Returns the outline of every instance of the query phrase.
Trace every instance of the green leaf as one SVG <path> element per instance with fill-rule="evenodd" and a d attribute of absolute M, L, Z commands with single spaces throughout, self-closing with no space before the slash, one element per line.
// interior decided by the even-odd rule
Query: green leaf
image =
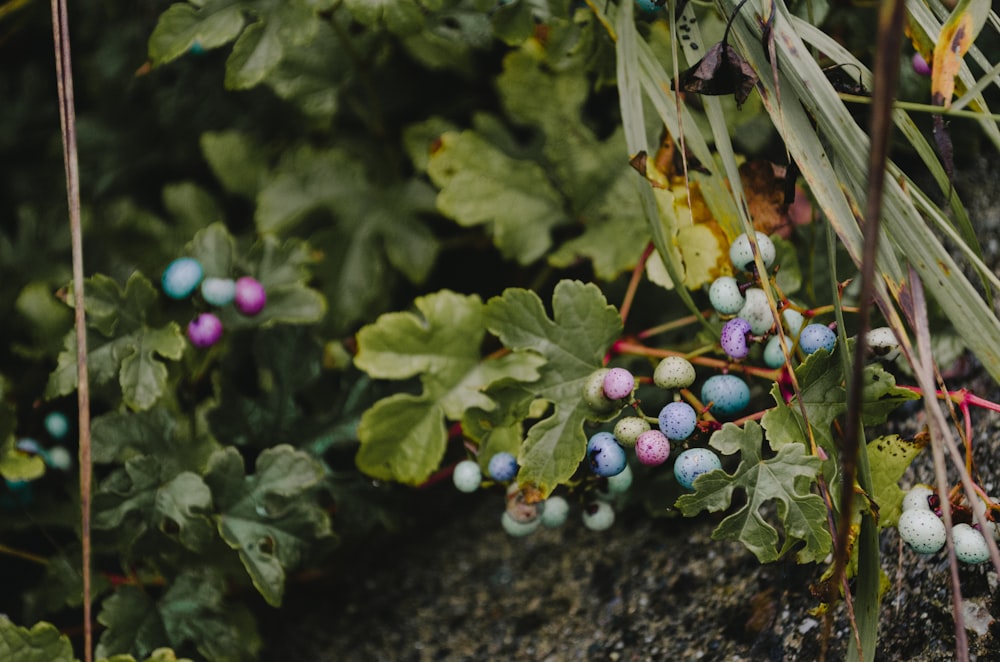
<path fill-rule="evenodd" d="M 167 184 L 163 189 L 162 196 L 164 205 L 171 215 L 185 227 L 194 227 L 199 228 L 209 223 L 220 221 L 224 215 L 212 196 L 202 188 L 190 181 Z"/>
<path fill-rule="evenodd" d="M 227 0 L 210 0 L 199 7 L 186 3 L 177 3 L 170 6 L 161 16 L 149 40 L 148 55 L 154 65 L 164 64 L 187 53 L 195 43 L 206 49 L 217 48 L 235 39 L 243 29 L 246 22 L 243 5 Z"/>
<path fill-rule="evenodd" d="M 376 26 L 383 23 L 389 31 L 401 35 L 412 33 L 418 31 L 422 28 L 424 21 L 423 11 L 415 0 L 346 0 L 345 5 L 355 19 L 360 23 L 367 26 Z"/>
<path fill-rule="evenodd" d="M 895 434 L 879 436 L 867 443 L 873 484 L 871 497 L 878 507 L 878 523 L 880 530 L 895 526 L 901 513 L 904 492 L 899 486 L 899 482 L 906 470 L 927 444 L 930 438 L 924 433 L 912 439 L 907 439 Z"/>
<path fill-rule="evenodd" d="M 170 475 L 175 475 L 183 471 L 199 471 L 209 456 L 218 448 L 218 442 L 205 430 L 190 424 L 165 406 L 156 406 L 148 410 L 140 412 L 112 412 L 95 417 L 92 426 L 92 459 L 96 464 L 124 463 L 133 457 L 147 455 L 156 456 Z"/>
<path fill-rule="evenodd" d="M 95 653 L 98 658 L 107 657 L 118 654 L 131 654 L 142 657 L 167 643 L 167 635 L 154 602 L 146 592 L 135 586 L 122 586 L 103 602 L 96 620 L 106 628 L 100 637 Z"/>
<path fill-rule="evenodd" d="M 53 624 L 42 622 L 36 624 L 30 629 L 15 625 L 4 614 L 0 619 L 0 659 L 22 662 L 75 662 L 72 645 L 68 636 L 63 635 Z"/>
<path fill-rule="evenodd" d="M 387 313 L 359 332 L 355 365 L 375 378 L 400 380 L 420 375 L 423 391 L 420 397 L 401 393 L 382 400 L 362 416 L 358 432 L 362 444 L 357 457 L 358 467 L 373 476 L 413 484 L 422 483 L 440 463 L 446 443 L 445 419 L 460 420 L 467 409 L 476 407 L 489 411 L 497 406 L 486 390 L 491 384 L 504 380 L 527 382 L 537 379 L 543 359 L 535 354 L 516 351 L 501 357 L 485 360 L 481 359 L 481 347 L 486 331 L 485 307 L 477 296 L 463 296 L 447 290 L 414 300 L 417 313 Z"/>
<path fill-rule="evenodd" d="M 531 291 L 511 288 L 488 302 L 486 313 L 487 326 L 510 350 L 539 352 L 546 360 L 539 380 L 523 387 L 535 397 L 551 402 L 554 407 L 552 414 L 531 426 L 518 456 L 521 467 L 517 478 L 521 485 L 533 485 L 545 497 L 559 484 L 568 480 L 585 456 L 587 442 L 583 430 L 584 421 L 595 419 L 595 412 L 581 399 L 587 377 L 601 367 L 604 354 L 621 333 L 622 323 L 616 309 L 608 304 L 600 290 L 592 284 L 564 280 L 558 283 L 553 294 L 553 319 L 549 318 L 539 297 Z"/>
<path fill-rule="evenodd" d="M 718 512 L 731 507 L 734 490 L 746 493 L 746 503 L 724 518 L 712 534 L 713 539 L 740 541 L 763 563 L 776 561 L 800 543 L 796 556 L 799 563 L 817 562 L 826 557 L 833 543 L 826 527 L 826 507 L 820 496 L 809 491 L 819 472 L 821 461 L 818 457 L 807 455 L 803 444 L 784 445 L 774 457 L 764 460 L 762 454 L 763 433 L 759 424 L 750 420 L 743 429 L 729 422 L 711 436 L 710 444 L 724 453 L 735 451 L 740 452 L 740 464 L 731 475 L 721 468 L 704 474 L 694 481 L 695 493 L 682 495 L 675 504 L 685 516 L 691 516 L 703 510 Z M 778 531 L 765 519 L 763 511 L 770 501 L 776 501 L 776 512 L 785 536 L 784 542 L 780 544 Z"/>
<path fill-rule="evenodd" d="M 463 226 L 486 225 L 497 247 L 505 257 L 516 259 L 522 264 L 530 264 L 544 255 L 552 245 L 551 229 L 568 222 L 561 195 L 551 184 L 544 169 L 535 161 L 515 159 L 505 154 L 471 130 L 460 133 L 449 132 L 441 135 L 439 146 L 428 161 L 428 175 L 440 190 L 437 200 L 438 210 Z"/>
<path fill-rule="evenodd" d="M 200 142 L 202 153 L 226 191 L 252 199 L 255 197 L 268 171 L 267 162 L 259 147 L 247 135 L 235 130 L 217 132 L 207 132 L 202 134 Z"/>
<path fill-rule="evenodd" d="M 282 444 L 263 451 L 256 460 L 256 473 L 246 476 L 242 457 L 234 447 L 228 447 L 215 453 L 210 460 L 205 478 L 215 501 L 217 512 L 215 518 L 219 534 L 228 545 L 237 552 L 254 585 L 271 606 L 281 606 L 286 572 L 296 567 L 310 547 L 318 540 L 332 536 L 328 516 L 309 496 L 309 492 L 323 477 L 323 468 L 307 454 Z"/>
<path fill-rule="evenodd" d="M 29 481 L 41 477 L 45 472 L 45 466 L 44 459 L 40 456 L 27 453 L 17 449 L 12 425 L 9 431 L 0 430 L 0 436 L 3 440 L 0 444 L 0 476 L 11 481 Z M 13 408 L 4 403 L 0 405 L 0 409 L 9 411 L 9 417 L 4 415 L 7 411 L 0 412 L 0 426 L 8 420 L 13 422 Z"/>

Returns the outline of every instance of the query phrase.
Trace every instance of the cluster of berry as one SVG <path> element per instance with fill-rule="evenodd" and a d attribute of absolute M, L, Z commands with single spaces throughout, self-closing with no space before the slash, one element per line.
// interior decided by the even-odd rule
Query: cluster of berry
<path fill-rule="evenodd" d="M 172 261 L 163 272 L 161 282 L 164 293 L 170 298 L 178 300 L 189 298 L 199 286 L 202 300 L 213 306 L 220 307 L 233 303 L 237 310 L 244 315 L 251 316 L 261 313 L 266 303 L 266 295 L 263 284 L 248 275 L 237 279 L 210 277 L 205 279 L 202 265 L 195 258 L 183 257 Z M 213 346 L 221 337 L 224 328 L 218 316 L 211 312 L 199 313 L 187 326 L 187 335 L 193 346 L 204 348 Z"/>
<path fill-rule="evenodd" d="M 903 500 L 902 511 L 897 526 L 901 539 L 918 554 L 927 555 L 938 553 L 946 543 L 947 531 L 942 518 L 940 499 L 933 489 L 926 485 L 916 485 L 908 491 Z M 952 527 L 952 536 L 956 557 L 961 561 L 968 564 L 978 564 L 989 560 L 989 550 L 983 534 L 978 524 L 974 520 L 972 524 L 964 522 L 954 523 Z M 1000 528 L 988 518 L 994 539 L 1000 541 Z M 986 513 L 987 507 L 984 501 L 978 500 L 974 508 L 980 513 Z"/>
<path fill-rule="evenodd" d="M 15 444 L 17 451 L 28 455 L 40 457 L 50 469 L 68 471 L 73 465 L 72 455 L 66 447 L 58 443 L 46 448 L 37 439 L 30 437 L 21 437 Z M 0 506 L 8 510 L 27 505 L 33 500 L 32 481 L 4 479 L 7 490 L 6 494 L 0 494 Z M 44 427 L 49 437 L 56 442 L 64 440 L 69 434 L 70 424 L 66 416 L 60 411 L 52 411 L 44 418 Z"/>

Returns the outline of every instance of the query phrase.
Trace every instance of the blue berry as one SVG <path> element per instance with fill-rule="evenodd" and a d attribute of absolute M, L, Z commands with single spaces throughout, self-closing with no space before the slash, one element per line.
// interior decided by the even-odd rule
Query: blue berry
<path fill-rule="evenodd" d="M 712 306 L 719 313 L 725 315 L 735 314 L 744 306 L 745 299 L 736 279 L 730 276 L 722 276 L 713 281 L 709 288 L 709 299 Z"/>
<path fill-rule="evenodd" d="M 750 323 L 746 320 L 740 317 L 736 317 L 724 323 L 720 337 L 720 344 L 722 348 L 729 357 L 735 360 L 740 360 L 745 358 L 749 353 L 748 336 L 750 335 L 751 327 Z"/>
<path fill-rule="evenodd" d="M 741 413 L 749 404 L 750 398 L 750 390 L 745 381 L 736 375 L 725 374 L 711 376 L 702 386 L 701 397 L 702 402 L 707 405 L 712 402 L 711 409 L 714 414 L 725 416 Z"/>
<path fill-rule="evenodd" d="M 16 447 L 19 451 L 33 455 L 44 455 L 45 451 L 38 441 L 32 438 L 20 438 L 16 443 Z"/>
<path fill-rule="evenodd" d="M 625 451 L 611 432 L 598 432 L 591 437 L 588 443 L 587 452 L 590 467 L 594 474 L 603 477 L 609 477 L 621 473 L 627 465 L 627 459 Z"/>
<path fill-rule="evenodd" d="M 258 314 L 265 307 L 267 298 L 265 290 L 262 284 L 252 277 L 240 277 L 235 284 L 234 300 L 236 308 L 244 315 L 251 316 Z"/>
<path fill-rule="evenodd" d="M 669 403 L 660 410 L 658 421 L 660 430 L 670 441 L 677 441 L 686 439 L 694 432 L 697 422 L 697 413 L 689 403 L 677 401 Z"/>
<path fill-rule="evenodd" d="M 678 483 L 686 489 L 693 489 L 693 484 L 698 477 L 708 472 L 722 467 L 719 457 L 713 452 L 706 448 L 692 448 L 684 451 L 676 458 L 674 466 L 674 474 Z"/>
<path fill-rule="evenodd" d="M 748 235 L 744 233 L 735 238 L 730 247 L 730 256 L 733 266 L 744 271 L 751 272 L 755 270 L 755 264 L 753 250 Z M 768 268 L 772 265 L 776 257 L 776 249 L 771 239 L 762 232 L 756 231 L 755 236 L 757 245 L 764 266 Z"/>
<path fill-rule="evenodd" d="M 185 257 L 172 261 L 163 272 L 161 282 L 163 291 L 168 297 L 179 300 L 189 297 L 198 286 L 203 278 L 203 269 L 200 263 L 193 258 Z"/>
<path fill-rule="evenodd" d="M 832 352 L 836 343 L 836 334 L 828 327 L 822 324 L 814 323 L 805 326 L 801 331 L 799 337 L 799 345 L 803 352 L 807 354 L 812 354 L 820 349 L 824 349 L 828 352 Z"/>
<path fill-rule="evenodd" d="M 193 320 L 189 324 L 187 328 L 187 335 L 192 344 L 200 348 L 206 348 L 212 346 L 220 339 L 223 329 L 221 320 L 215 315 L 211 313 L 201 313 Z"/>
<path fill-rule="evenodd" d="M 519 468 L 517 461 L 514 455 L 508 452 L 505 451 L 497 453 L 491 457 L 488 466 L 488 473 L 495 481 L 507 481 L 512 479 L 516 475 Z"/>
<path fill-rule="evenodd" d="M 66 416 L 62 412 L 54 411 L 48 414 L 44 420 L 44 426 L 51 437 L 58 440 L 63 438 L 68 434 L 70 425 Z"/>
<path fill-rule="evenodd" d="M 482 480 L 482 474 L 478 463 L 472 460 L 463 460 L 455 465 L 452 477 L 455 487 L 460 491 L 466 493 L 471 493 L 476 491 L 480 487 Z"/>
<path fill-rule="evenodd" d="M 230 303 L 234 300 L 236 292 L 236 283 L 233 279 L 227 278 L 213 278 L 205 278 L 201 284 L 201 292 L 202 296 L 207 303 L 219 307 L 224 306 Z"/>

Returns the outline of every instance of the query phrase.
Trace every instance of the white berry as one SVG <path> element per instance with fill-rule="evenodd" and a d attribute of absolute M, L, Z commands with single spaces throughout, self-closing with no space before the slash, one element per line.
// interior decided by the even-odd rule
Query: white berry
<path fill-rule="evenodd" d="M 729 255 L 734 267 L 750 272 L 755 270 L 755 264 L 752 246 L 748 235 L 744 233 L 735 238 L 730 247 Z M 770 238 L 762 232 L 756 231 L 755 236 L 760 255 L 766 269 L 774 263 L 776 256 L 776 250 L 774 244 Z"/>
<path fill-rule="evenodd" d="M 927 498 L 934 495 L 934 491 L 930 486 L 919 484 L 911 488 L 904 497 L 902 503 L 902 510 L 905 511 L 917 509 L 931 511 L 930 505 Z"/>
<path fill-rule="evenodd" d="M 774 323 L 774 319 L 764 290 L 757 288 L 750 288 L 745 293 L 746 300 L 744 305 L 740 310 L 737 316 L 749 322 L 751 332 L 755 335 L 763 335 L 771 329 Z"/>
<path fill-rule="evenodd" d="M 947 534 L 945 526 L 941 519 L 930 510 L 912 509 L 902 513 L 897 525 L 900 536 L 914 551 L 920 554 L 933 554 L 937 552 L 944 546 Z"/>
<path fill-rule="evenodd" d="M 566 520 L 569 512 L 569 504 L 564 497 L 556 495 L 557 496 L 550 496 L 545 502 L 545 506 L 539 519 L 544 526 L 548 528 L 553 528 L 561 526 Z"/>
<path fill-rule="evenodd" d="M 740 310 L 744 303 L 744 295 L 740 290 L 738 281 L 734 278 L 730 276 L 721 276 L 712 282 L 709 288 L 709 299 L 712 306 L 719 314 L 728 315 L 734 314 Z"/>
<path fill-rule="evenodd" d="M 866 341 L 870 352 L 876 356 L 887 361 L 891 361 L 896 359 L 900 353 L 898 340 L 892 330 L 888 327 L 878 327 L 870 330 L 866 335 Z"/>
<path fill-rule="evenodd" d="M 615 514 L 613 507 L 609 503 L 601 501 L 594 501 L 587 505 L 584 509 L 582 517 L 584 525 L 589 529 L 595 531 L 602 531 L 611 527 L 614 522 Z"/>
<path fill-rule="evenodd" d="M 980 531 L 965 523 L 959 523 L 952 526 L 952 533 L 956 557 L 961 561 L 968 564 L 977 564 L 982 563 L 989 559 L 989 550 L 984 537 Z"/>

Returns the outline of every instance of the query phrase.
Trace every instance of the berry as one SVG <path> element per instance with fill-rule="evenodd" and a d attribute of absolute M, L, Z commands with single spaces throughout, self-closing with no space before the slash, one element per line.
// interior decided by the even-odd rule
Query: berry
<path fill-rule="evenodd" d="M 162 274 L 161 283 L 163 291 L 168 297 L 179 300 L 189 297 L 203 279 L 203 268 L 197 260 L 187 257 L 175 259 L 169 264 Z"/>
<path fill-rule="evenodd" d="M 907 492 L 902 501 L 901 510 L 905 511 L 917 509 L 931 511 L 932 509 L 927 499 L 935 494 L 934 490 L 928 486 L 920 484 L 913 487 Z"/>
<path fill-rule="evenodd" d="M 768 339 L 763 352 L 763 360 L 766 366 L 770 368 L 778 368 L 785 364 L 785 356 L 782 350 L 781 344 L 781 340 L 779 336 L 773 336 Z M 790 339 L 786 338 L 786 342 L 790 343 Z"/>
<path fill-rule="evenodd" d="M 519 468 L 517 461 L 514 455 L 508 452 L 505 451 L 497 453 L 491 457 L 488 466 L 488 473 L 495 481 L 507 481 L 512 479 L 516 475 Z"/>
<path fill-rule="evenodd" d="M 685 402 L 671 402 L 662 408 L 658 417 L 660 431 L 670 440 L 675 441 L 687 439 L 694 432 L 697 422 L 697 414 L 692 406 Z"/>
<path fill-rule="evenodd" d="M 49 450 L 46 458 L 46 464 L 50 467 L 58 470 L 67 471 L 72 467 L 73 459 L 69 451 L 64 446 L 55 446 Z"/>
<path fill-rule="evenodd" d="M 536 531 L 542 524 L 541 517 L 528 522 L 520 522 L 511 517 L 509 512 L 505 511 L 501 517 L 501 523 L 503 528 L 507 534 L 513 537 L 524 537 Z"/>
<path fill-rule="evenodd" d="M 919 52 L 915 52 L 912 57 L 912 67 L 914 72 L 921 76 L 928 77 L 931 75 L 932 71 L 931 65 L 927 61 Z"/>
<path fill-rule="evenodd" d="M 221 307 L 226 305 L 234 300 L 236 292 L 236 284 L 233 279 L 225 278 L 214 278 L 210 277 L 203 280 L 201 284 L 201 292 L 202 296 L 206 302 L 212 305 Z"/>
<path fill-rule="evenodd" d="M 32 438 L 26 438 L 28 437 L 19 439 L 16 443 L 16 447 L 19 451 L 33 455 L 44 455 L 45 451 L 38 441 Z"/>
<path fill-rule="evenodd" d="M 730 358 L 736 360 L 740 360 L 746 357 L 749 353 L 748 337 L 750 334 L 750 323 L 746 320 L 739 317 L 735 317 L 724 324 L 721 331 L 720 340 L 721 347 Z"/>
<path fill-rule="evenodd" d="M 765 292 L 759 288 L 751 288 L 747 290 L 745 303 L 738 313 L 738 317 L 742 318 L 749 323 L 751 332 L 756 335 L 764 335 L 774 326 L 774 319 Z"/>
<path fill-rule="evenodd" d="M 626 464 L 625 469 L 618 474 L 607 478 L 607 492 L 612 495 L 626 493 L 632 485 L 634 476 L 630 467 Z"/>
<path fill-rule="evenodd" d="M 620 418 L 615 425 L 613 433 L 615 437 L 622 446 L 629 448 L 634 447 L 639 436 L 651 428 L 650 423 L 641 417 L 634 416 Z"/>
<path fill-rule="evenodd" d="M 709 288 L 709 299 L 712 306 L 719 314 L 728 315 L 737 313 L 744 305 L 745 299 L 736 279 L 730 276 L 722 276 L 713 281 Z"/>
<path fill-rule="evenodd" d="M 236 308 L 244 315 L 251 316 L 258 314 L 266 306 L 266 293 L 262 283 L 251 277 L 241 277 L 236 281 L 235 286 L 234 300 Z"/>
<path fill-rule="evenodd" d="M 656 12 L 663 7 L 663 4 L 658 4 L 656 0 L 636 0 L 636 3 L 641 12 L 649 14 Z"/>
<path fill-rule="evenodd" d="M 731 243 L 729 253 L 731 261 L 736 268 L 749 272 L 755 271 L 755 264 L 752 246 L 748 234 L 742 233 Z M 776 257 L 776 249 L 770 238 L 762 232 L 756 231 L 755 236 L 760 255 L 765 267 L 770 268 Z"/>
<path fill-rule="evenodd" d="M 507 488 L 506 499 L 506 511 L 509 516 L 516 521 L 523 523 L 527 523 L 538 519 L 544 509 L 544 502 L 529 503 L 525 498 L 523 492 L 517 484 L 512 484 Z"/>
<path fill-rule="evenodd" d="M 968 564 L 977 564 L 982 563 L 989 559 L 989 550 L 985 539 L 980 531 L 965 523 L 959 523 L 952 526 L 952 533 L 956 557 L 961 561 Z"/>
<path fill-rule="evenodd" d="M 750 390 L 745 381 L 736 375 L 729 374 L 713 375 L 703 384 L 701 392 L 701 399 L 707 406 L 710 402 L 713 414 L 724 416 L 740 413 L 749 405 L 750 397 Z"/>
<path fill-rule="evenodd" d="M 70 425 L 66 416 L 62 412 L 54 411 L 48 414 L 44 420 L 44 426 L 51 437 L 58 440 L 64 438 L 68 433 Z"/>
<path fill-rule="evenodd" d="M 603 390 L 606 396 L 612 400 L 619 400 L 624 398 L 631 394 L 635 384 L 635 380 L 631 372 L 624 368 L 616 367 L 610 369 L 603 379 Z"/>
<path fill-rule="evenodd" d="M 206 348 L 212 346 L 220 339 L 223 329 L 222 324 L 218 317 L 212 313 L 201 313 L 193 320 L 189 324 L 187 328 L 187 334 L 189 339 L 195 347 Z"/>
<path fill-rule="evenodd" d="M 888 327 L 877 327 L 868 331 L 866 335 L 866 339 L 869 350 L 872 354 L 887 361 L 892 361 L 896 359 L 900 353 L 898 340 L 892 330 Z"/>
<path fill-rule="evenodd" d="M 614 509 L 610 504 L 600 501 L 596 501 L 587 505 L 584 509 L 582 517 L 584 525 L 589 529 L 595 531 L 601 531 L 606 530 L 613 525 L 615 517 Z"/>
<path fill-rule="evenodd" d="M 459 462 L 455 465 L 452 477 L 455 486 L 460 492 L 469 493 L 475 492 L 480 486 L 482 481 L 482 474 L 478 463 L 472 460 L 464 460 Z"/>
<path fill-rule="evenodd" d="M 828 352 L 832 352 L 835 346 L 837 338 L 835 333 L 828 327 L 822 324 L 814 323 L 805 326 L 801 331 L 798 342 L 801 349 L 807 354 L 812 354 L 820 349 L 824 349 Z"/>
<path fill-rule="evenodd" d="M 544 526 L 548 528 L 554 528 L 560 526 L 566 521 L 569 510 L 569 503 L 561 496 L 550 496 L 545 502 L 545 506 L 539 519 Z"/>
<path fill-rule="evenodd" d="M 722 468 L 720 459 L 714 452 L 706 448 L 692 448 L 684 451 L 676 457 L 674 468 L 674 474 L 678 483 L 686 489 L 693 489 L 693 484 L 698 477 L 710 471 Z"/>
<path fill-rule="evenodd" d="M 604 391 L 604 380 L 610 370 L 605 368 L 594 371 L 587 379 L 584 385 L 583 392 L 583 399 L 591 408 L 598 412 L 606 412 L 614 407 L 614 401 L 608 398 Z"/>
<path fill-rule="evenodd" d="M 799 312 L 792 308 L 785 308 L 781 313 L 782 318 L 785 328 L 790 335 L 794 338 L 798 336 L 804 323 L 804 316 Z"/>
<path fill-rule="evenodd" d="M 638 461 L 647 466 L 657 466 L 663 463 L 669 458 L 670 452 L 670 446 L 669 439 L 659 430 L 651 430 L 641 434 L 636 444 L 636 454 Z"/>
<path fill-rule="evenodd" d="M 694 368 L 690 361 L 682 357 L 676 356 L 670 356 L 661 360 L 654 371 L 653 379 L 655 384 L 661 388 L 672 389 L 688 388 L 694 383 L 696 376 Z"/>
<path fill-rule="evenodd" d="M 609 477 L 621 473 L 627 465 L 627 459 L 624 449 L 618 443 L 613 434 L 609 432 L 598 432 L 591 437 L 588 443 L 587 452 L 590 467 L 594 474 L 603 477 Z"/>
<path fill-rule="evenodd" d="M 938 516 L 929 510 L 915 509 L 903 511 L 898 521 L 897 526 L 901 539 L 915 551 L 920 554 L 932 554 L 937 552 L 944 546 L 946 539 L 946 529 L 944 524 Z"/>

